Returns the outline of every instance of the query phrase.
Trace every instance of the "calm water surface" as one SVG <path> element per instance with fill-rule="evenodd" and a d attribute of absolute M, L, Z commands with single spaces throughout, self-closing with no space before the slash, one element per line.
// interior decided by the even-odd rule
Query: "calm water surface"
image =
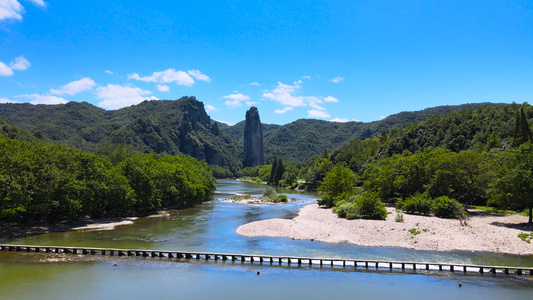
<path fill-rule="evenodd" d="M 533 291 L 533 282 L 528 277 L 435 273 L 367 272 L 338 268 L 297 268 L 275 267 L 227 262 L 181 261 L 162 259 L 145 259 L 122 257 L 86 257 L 71 255 L 32 253 L 17 254 L 3 251 L 0 255 L 0 298 L 13 299 L 44 299 L 71 298 L 90 299 L 113 298 L 122 299 L 165 298 L 200 299 L 206 298 L 227 299 L 276 299 L 285 298 L 322 299 L 326 297 L 353 298 L 393 298 L 401 299 L 483 297 L 521 298 L 530 296 Z M 533 258 L 485 253 L 416 251 L 399 248 L 362 247 L 346 244 L 333 244 L 277 238 L 249 238 L 235 234 L 236 227 L 253 221 L 272 218 L 293 218 L 301 206 L 316 202 L 317 195 L 283 191 L 297 200 L 286 204 L 243 204 L 212 201 L 189 209 L 171 212 L 164 217 L 138 219 L 133 225 L 120 226 L 113 230 L 63 232 L 0 241 L 22 244 L 179 250 L 192 251 L 330 257 L 427 261 L 499 265 L 533 266 Z M 264 186 L 236 181 L 219 181 L 215 198 L 224 198 L 233 193 L 261 194 Z"/>

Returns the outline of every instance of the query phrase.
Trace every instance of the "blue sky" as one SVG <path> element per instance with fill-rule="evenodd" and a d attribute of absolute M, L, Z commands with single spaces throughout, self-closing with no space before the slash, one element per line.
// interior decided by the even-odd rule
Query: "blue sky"
<path fill-rule="evenodd" d="M 99 1 L 0 0 L 0 102 L 63 103 L 70 101 L 85 101 L 106 109 L 115 109 L 139 103 L 145 99 L 177 99 L 183 96 L 195 96 L 204 103 L 212 119 L 234 124 L 244 119 L 245 111 L 252 105 L 257 106 L 263 123 L 285 124 L 301 118 L 314 118 L 331 121 L 373 121 L 398 112 L 418 110 L 434 106 L 481 102 L 533 102 L 533 1 L 427 1 L 423 0 L 317 1 L 136 1 Z"/>

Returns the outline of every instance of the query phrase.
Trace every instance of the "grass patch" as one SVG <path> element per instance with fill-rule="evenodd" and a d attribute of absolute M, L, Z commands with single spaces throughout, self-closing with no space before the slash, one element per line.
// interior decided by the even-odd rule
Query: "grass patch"
<path fill-rule="evenodd" d="M 236 201 L 247 200 L 245 199 L 250 199 L 252 198 L 251 195 L 247 194 L 243 195 L 240 195 L 234 196 L 228 199 L 230 199 Z"/>
<path fill-rule="evenodd" d="M 498 215 L 503 216 L 505 216 L 511 214 L 522 214 L 525 212 L 519 212 L 511 210 L 507 210 L 499 209 L 494 207 L 486 206 L 482 206 L 470 205 L 469 204 L 468 209 L 477 209 L 489 212 L 489 213 Z M 528 212 L 526 211 L 525 211 L 526 213 Z"/>
<path fill-rule="evenodd" d="M 523 233 L 518 234 L 518 237 L 522 240 L 528 243 L 530 243 L 531 239 L 533 239 L 533 232 L 528 234 L 529 233 L 525 233 L 521 232 Z"/>
<path fill-rule="evenodd" d="M 413 228 L 409 230 L 410 233 L 415 236 L 421 233 L 421 231 L 417 230 L 419 229 Z"/>

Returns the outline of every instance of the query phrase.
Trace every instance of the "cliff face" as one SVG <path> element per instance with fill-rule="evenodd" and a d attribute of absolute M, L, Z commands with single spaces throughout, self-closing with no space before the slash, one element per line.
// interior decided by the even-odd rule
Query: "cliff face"
<path fill-rule="evenodd" d="M 246 113 L 245 128 L 244 132 L 243 167 L 253 167 L 264 164 L 263 134 L 261 123 L 258 111 L 256 107 L 251 107 Z"/>

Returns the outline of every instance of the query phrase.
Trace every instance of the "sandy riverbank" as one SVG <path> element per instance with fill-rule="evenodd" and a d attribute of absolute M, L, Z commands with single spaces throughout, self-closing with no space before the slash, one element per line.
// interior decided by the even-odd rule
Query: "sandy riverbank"
<path fill-rule="evenodd" d="M 90 219 L 90 218 L 74 221 L 67 221 L 45 224 L 30 224 L 8 223 L 0 224 L 0 239 L 7 238 L 21 237 L 48 233 L 53 232 L 61 232 L 83 230 L 113 230 L 118 226 L 129 225 L 133 224 L 135 220 L 139 219 L 139 217 L 118 217 L 116 218 Z M 168 211 L 159 211 L 151 215 L 144 217 L 163 217 L 168 216 Z"/>
<path fill-rule="evenodd" d="M 471 211 L 467 226 L 462 226 L 458 220 L 404 214 L 404 222 L 395 222 L 396 211 L 391 208 L 387 209 L 390 213 L 385 221 L 365 220 L 348 220 L 339 218 L 329 209 L 320 208 L 316 203 L 302 208 L 296 218 L 290 220 L 282 219 L 271 219 L 254 222 L 243 225 L 237 229 L 237 233 L 246 236 L 259 236 L 282 237 L 320 241 L 332 243 L 350 243 L 362 246 L 395 247 L 401 247 L 419 250 L 442 251 L 480 251 L 524 255 L 533 255 L 533 244 L 522 241 L 517 235 L 522 232 L 530 233 L 533 228 L 526 226 L 527 217 L 517 215 L 499 216 L 476 210 Z M 415 235 L 408 231 L 414 228 L 421 233 Z"/>

